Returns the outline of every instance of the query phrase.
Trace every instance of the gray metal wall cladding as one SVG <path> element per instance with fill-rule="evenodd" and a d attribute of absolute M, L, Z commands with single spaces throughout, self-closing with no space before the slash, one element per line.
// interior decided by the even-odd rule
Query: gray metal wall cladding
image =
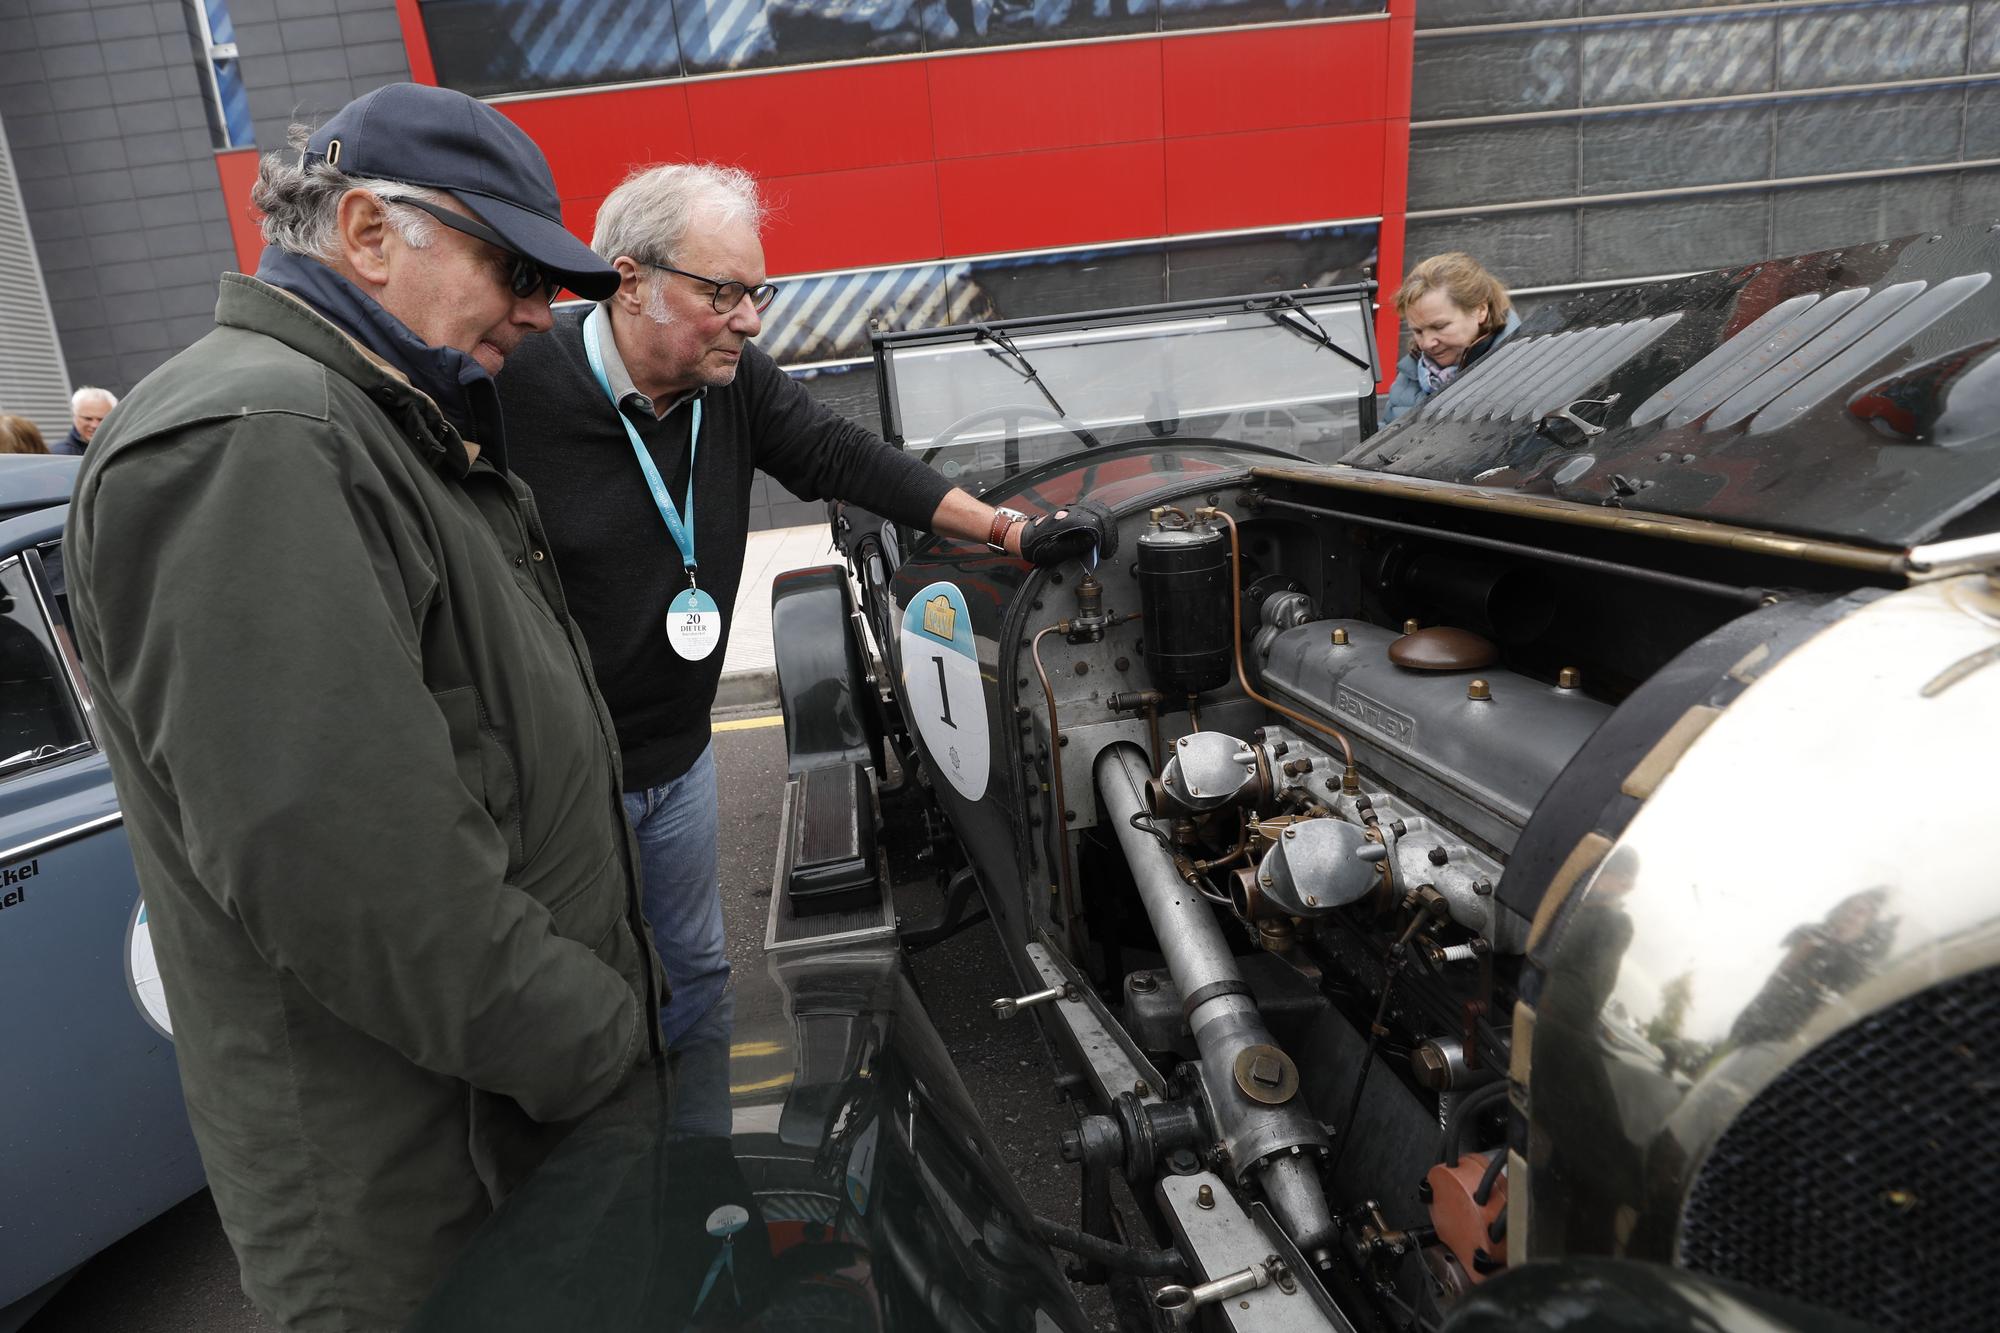
<path fill-rule="evenodd" d="M 10 138 L 22 197 L 72 383 L 95 383 L 120 393 L 211 328 L 217 277 L 236 263 L 216 166 L 195 23 L 187 0 L 0 0 L 0 109 Z M 323 115 L 364 90 L 408 76 L 392 0 L 230 0 L 260 148 L 282 147 L 282 125 L 294 114 Z"/>
<path fill-rule="evenodd" d="M 385 84 L 409 79 L 407 55 L 394 0 L 228 0 L 242 56 L 240 63 L 259 149 L 266 152 L 285 147 L 287 126 L 294 120 L 316 125 L 355 97 Z"/>
<path fill-rule="evenodd" d="M 18 188 L 3 115 L 0 115 L 0 281 L 11 296 L 0 308 L 0 413 L 18 414 L 33 420 L 46 438 L 54 440 L 69 428 L 68 380 L 35 249 Z"/>
<path fill-rule="evenodd" d="M 86 0 L 0 0 L 0 107 L 13 148 L 21 194 L 72 384 L 97 384 L 122 393 L 138 378 L 212 326 L 215 276 L 232 262 L 195 42 L 181 0 L 115 4 Z"/>
<path fill-rule="evenodd" d="M 1873 0 L 1671 5 L 1670 0 L 1420 0 L 1415 58 L 1407 263 L 1453 248 L 1475 253 L 1514 286 L 1553 285 L 1690 270 L 2000 217 L 2000 0 Z M 1786 185 L 1801 178 L 1859 175 L 1857 179 Z M 1590 203 L 1597 196 L 1629 194 L 1659 197 Z"/>

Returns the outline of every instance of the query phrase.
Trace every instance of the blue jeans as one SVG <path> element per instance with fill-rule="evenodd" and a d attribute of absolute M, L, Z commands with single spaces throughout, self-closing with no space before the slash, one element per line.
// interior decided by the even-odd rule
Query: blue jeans
<path fill-rule="evenodd" d="M 716 774 L 711 745 L 683 775 L 657 787 L 623 794 L 624 809 L 639 844 L 643 907 L 673 993 L 660 1014 L 663 1037 L 671 1051 L 695 1041 L 720 1039 L 726 1045 L 734 1021 L 720 897 Z"/>

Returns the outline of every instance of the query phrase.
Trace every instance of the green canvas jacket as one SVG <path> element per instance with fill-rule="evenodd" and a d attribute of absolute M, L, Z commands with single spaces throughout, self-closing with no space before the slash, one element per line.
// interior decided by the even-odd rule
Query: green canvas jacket
<path fill-rule="evenodd" d="M 617 747 L 525 486 L 467 448 L 430 399 L 301 302 L 250 277 L 223 277 L 215 330 L 142 382 L 99 433 L 78 480 L 66 541 L 77 635 L 148 910 L 190 1116 L 216 1202 L 254 1300 L 289 1329 L 398 1328 L 479 1222 L 572 1121 L 608 1097 L 658 1039 L 653 1013 L 666 991 L 640 914 L 635 851 L 621 810 Z"/>

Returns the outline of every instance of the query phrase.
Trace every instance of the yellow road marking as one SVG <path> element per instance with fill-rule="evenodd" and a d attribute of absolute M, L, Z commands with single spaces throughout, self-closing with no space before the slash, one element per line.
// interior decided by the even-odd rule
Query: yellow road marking
<path fill-rule="evenodd" d="M 793 1082 L 793 1075 L 789 1073 L 778 1077 L 754 1082 L 739 1084 L 731 1084 L 730 1089 L 733 1096 L 771 1090 L 786 1086 Z"/>
<path fill-rule="evenodd" d="M 713 723 L 711 729 L 718 732 L 771 727 L 783 724 L 783 714 L 771 714 L 755 717 Z"/>
<path fill-rule="evenodd" d="M 774 1041 L 765 1040 L 734 1043 L 731 1047 L 731 1057 L 747 1057 L 770 1056 L 780 1052 L 780 1044 Z"/>

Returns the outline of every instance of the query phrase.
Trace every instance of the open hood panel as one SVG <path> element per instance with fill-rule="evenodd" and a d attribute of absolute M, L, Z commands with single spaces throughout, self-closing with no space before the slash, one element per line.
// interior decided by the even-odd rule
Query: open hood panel
<path fill-rule="evenodd" d="M 2000 283 L 2000 234 L 1977 228 L 1865 244 L 1646 284 L 1584 293 L 1539 311 L 1478 368 L 1341 460 L 1371 470 L 1888 547 L 1903 547 L 1936 537 L 1948 522 L 2000 492 Z"/>

